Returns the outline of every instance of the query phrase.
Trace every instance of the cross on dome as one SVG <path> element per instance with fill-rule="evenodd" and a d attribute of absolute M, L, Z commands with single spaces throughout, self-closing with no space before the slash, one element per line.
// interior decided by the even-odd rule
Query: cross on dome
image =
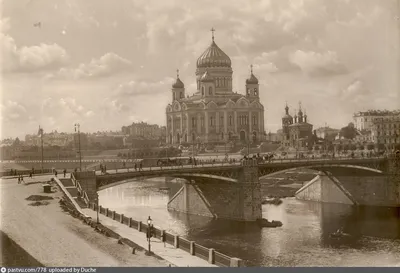
<path fill-rule="evenodd" d="M 212 29 L 210 30 L 212 33 L 212 39 L 214 42 L 214 34 L 215 30 L 212 26 Z"/>
<path fill-rule="evenodd" d="M 251 74 L 253 74 L 253 65 L 251 64 L 250 66 L 251 70 Z"/>
<path fill-rule="evenodd" d="M 179 69 L 176 70 L 177 74 L 177 78 L 179 78 Z"/>

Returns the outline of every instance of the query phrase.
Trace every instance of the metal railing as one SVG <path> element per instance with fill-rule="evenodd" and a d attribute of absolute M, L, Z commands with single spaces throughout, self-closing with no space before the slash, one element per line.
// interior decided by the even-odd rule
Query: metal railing
<path fill-rule="evenodd" d="M 86 192 L 86 191 L 83 190 L 80 184 L 78 178 L 77 180 L 72 172 L 71 175 L 71 179 L 74 185 L 77 189 L 81 197 L 83 198 L 86 205 L 89 206 L 90 202 L 89 198 Z"/>
<path fill-rule="evenodd" d="M 172 245 L 192 255 L 208 261 L 209 263 L 224 267 L 233 267 L 231 266 L 239 267 L 244 266 L 241 259 L 234 258 L 195 243 L 188 240 L 172 234 L 162 229 L 153 226 L 153 231 L 156 239 L 165 240 L 165 243 Z M 117 213 L 101 206 L 99 206 L 99 213 L 108 217 L 125 225 L 130 226 L 130 228 L 136 229 L 141 232 L 146 233 L 148 228 L 147 224 L 133 219 Z M 96 211 L 97 209 L 97 204 L 92 202 L 89 207 Z"/>

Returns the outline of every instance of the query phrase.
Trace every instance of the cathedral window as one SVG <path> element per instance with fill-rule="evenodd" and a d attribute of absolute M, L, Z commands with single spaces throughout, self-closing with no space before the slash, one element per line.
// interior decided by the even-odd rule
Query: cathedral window
<path fill-rule="evenodd" d="M 215 124 L 214 125 L 215 121 L 214 123 L 215 119 L 214 117 L 210 117 L 210 125 L 212 128 Z"/>
<path fill-rule="evenodd" d="M 192 117 L 192 127 L 195 127 L 196 125 L 196 118 L 194 117 Z"/>
<path fill-rule="evenodd" d="M 209 95 L 212 95 L 213 91 L 212 93 L 212 87 L 209 87 Z"/>
<path fill-rule="evenodd" d="M 223 127 L 224 123 L 224 117 L 222 116 L 220 116 L 220 126 Z"/>
<path fill-rule="evenodd" d="M 257 96 L 258 95 L 257 90 L 257 88 L 254 88 L 254 96 Z"/>
<path fill-rule="evenodd" d="M 180 92 L 180 98 L 183 98 L 183 92 Z"/>
<path fill-rule="evenodd" d="M 205 94 L 205 89 L 203 85 L 202 90 L 202 96 L 206 95 Z"/>
<path fill-rule="evenodd" d="M 232 116 L 229 116 L 229 125 L 232 126 Z"/>
<path fill-rule="evenodd" d="M 248 87 L 247 92 L 247 96 L 251 95 L 250 94 L 250 89 Z"/>

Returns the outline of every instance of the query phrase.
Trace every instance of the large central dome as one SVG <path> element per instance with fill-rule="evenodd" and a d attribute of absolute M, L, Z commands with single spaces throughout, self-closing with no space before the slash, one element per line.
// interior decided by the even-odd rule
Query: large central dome
<path fill-rule="evenodd" d="M 198 59 L 197 62 L 197 66 L 198 68 L 205 67 L 231 67 L 231 61 L 228 55 L 221 50 L 216 44 L 213 39 L 212 43 L 211 44 L 201 55 Z"/>

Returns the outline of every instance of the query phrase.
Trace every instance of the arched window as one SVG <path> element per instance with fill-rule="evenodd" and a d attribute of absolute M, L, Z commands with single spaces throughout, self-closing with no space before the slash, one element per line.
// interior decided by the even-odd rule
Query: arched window
<path fill-rule="evenodd" d="M 232 123 L 232 116 L 229 116 L 229 124 L 231 127 Z"/>
<path fill-rule="evenodd" d="M 254 88 L 254 96 L 257 96 L 258 94 L 257 88 Z"/>
<path fill-rule="evenodd" d="M 224 127 L 224 116 L 220 116 L 220 127 Z"/>
<path fill-rule="evenodd" d="M 196 125 L 196 118 L 194 117 L 192 117 L 192 127 L 195 127 Z"/>
<path fill-rule="evenodd" d="M 213 94 L 212 89 L 212 87 L 209 87 L 209 95 L 212 95 Z"/>
<path fill-rule="evenodd" d="M 202 90 L 202 96 L 206 95 L 205 94 L 205 89 L 203 85 Z"/>
<path fill-rule="evenodd" d="M 214 124 L 214 117 L 211 116 L 210 119 L 210 126 L 212 126 L 213 128 Z"/>

